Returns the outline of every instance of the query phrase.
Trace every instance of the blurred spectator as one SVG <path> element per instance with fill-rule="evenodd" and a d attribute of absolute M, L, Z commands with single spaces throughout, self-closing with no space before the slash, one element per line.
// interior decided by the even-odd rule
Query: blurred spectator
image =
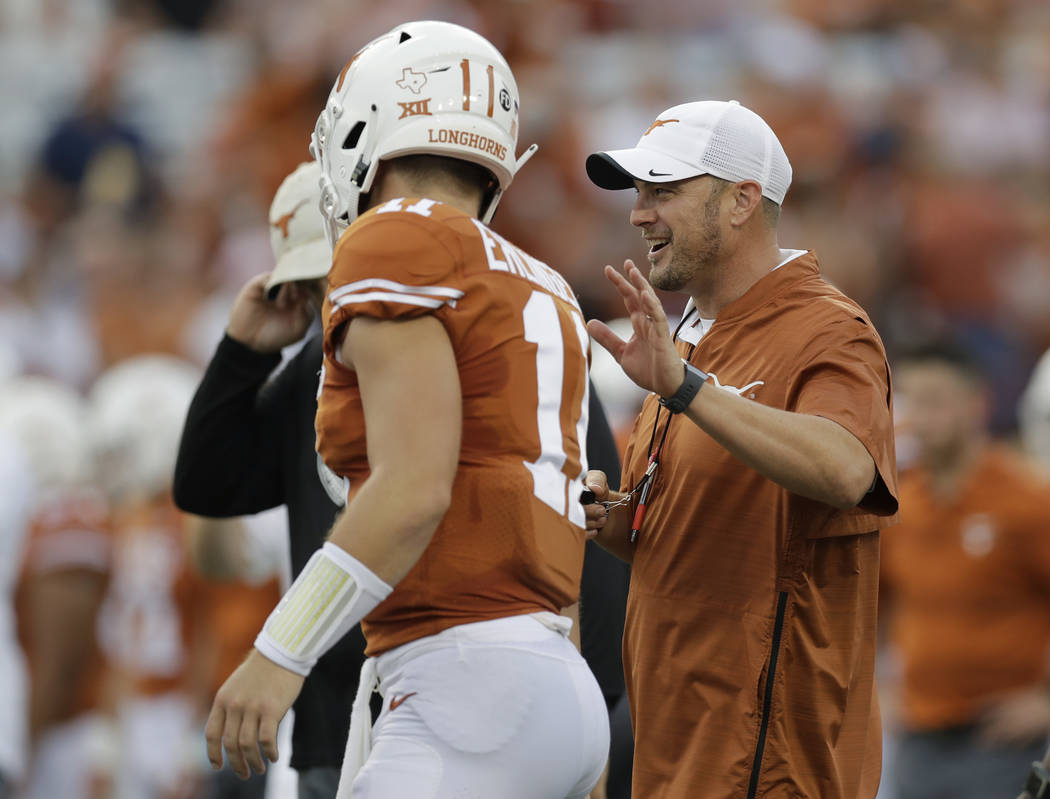
<path fill-rule="evenodd" d="M 912 350 L 894 365 L 896 390 L 919 456 L 915 467 L 901 477 L 902 524 L 883 540 L 882 592 L 893 655 L 899 660 L 901 672 L 896 690 L 899 713 L 898 745 L 891 778 L 897 799 L 979 799 L 1015 795 L 1028 764 L 1042 757 L 1050 727 L 1050 672 L 1050 536 L 1045 535 L 1050 486 L 1019 457 L 989 441 L 986 431 L 989 407 L 987 386 L 972 355 L 957 344 L 935 343 Z"/>
<path fill-rule="evenodd" d="M 115 756 L 114 790 L 118 796 L 148 799 L 199 795 L 206 773 L 198 741 L 202 710 L 211 700 L 221 631 L 215 628 L 214 594 L 192 568 L 187 551 L 186 524 L 171 500 L 171 479 L 179 431 L 198 376 L 198 369 L 173 357 L 154 355 L 128 359 L 107 370 L 93 385 L 89 397 L 88 428 L 110 504 L 114 531 L 114 557 L 110 585 L 100 610 L 99 634 L 107 665 L 107 700 L 112 710 L 112 733 Z"/>
<path fill-rule="evenodd" d="M 13 799 L 15 785 L 22 780 L 26 763 L 26 677 L 22 651 L 16 633 L 14 602 L 15 583 L 27 527 L 30 487 L 29 473 L 17 437 L 9 430 L 3 428 L 0 432 L 0 476 L 6 488 L 0 498 L 0 549 L 3 553 L 3 571 L 0 575 L 0 684 L 3 694 L 0 703 L 0 798 Z"/>
<path fill-rule="evenodd" d="M 1050 349 L 1040 359 L 1032 373 L 1021 399 L 1019 408 L 1020 438 L 1024 451 L 1050 473 Z"/>
<path fill-rule="evenodd" d="M 27 202 L 43 234 L 51 233 L 82 204 L 101 203 L 129 213 L 142 213 L 155 198 L 147 168 L 147 145 L 141 134 L 122 117 L 116 95 L 116 86 L 122 72 L 124 56 L 134 33 L 126 26 L 114 26 L 110 30 L 92 69 L 88 85 L 70 113 L 58 116 L 44 138 L 36 170 L 26 188 Z"/>
<path fill-rule="evenodd" d="M 19 630 L 29 665 L 28 722 L 31 767 L 23 789 L 26 799 L 59 796 L 86 799 L 108 782 L 109 768 L 100 712 L 103 667 L 95 631 L 97 616 L 111 568 L 112 548 L 104 501 L 91 481 L 92 463 L 86 434 L 84 402 L 75 392 L 57 381 L 36 377 L 14 377 L 0 384 L 0 430 L 15 437 L 27 457 L 31 489 L 21 496 L 27 507 L 25 526 L 27 545 L 17 595 Z"/>

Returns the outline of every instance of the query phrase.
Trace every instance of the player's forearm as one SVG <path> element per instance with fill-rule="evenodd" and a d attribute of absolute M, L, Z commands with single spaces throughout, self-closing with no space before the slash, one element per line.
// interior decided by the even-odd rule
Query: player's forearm
<path fill-rule="evenodd" d="M 771 408 L 716 388 L 708 383 L 700 390 L 686 412 L 689 418 L 740 460 L 763 475 L 792 492 L 843 509 L 855 506 L 870 488 L 875 477 L 874 462 L 860 441 L 837 423 L 825 418 Z"/>
<path fill-rule="evenodd" d="M 451 495 L 451 481 L 421 475 L 417 476 L 374 471 L 353 496 L 347 508 L 336 521 L 329 539 L 358 559 L 389 585 L 395 586 L 418 561 L 448 509 Z"/>

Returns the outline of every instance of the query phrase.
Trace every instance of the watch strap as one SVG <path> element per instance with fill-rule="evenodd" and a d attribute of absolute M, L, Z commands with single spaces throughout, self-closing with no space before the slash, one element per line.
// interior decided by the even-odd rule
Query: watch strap
<path fill-rule="evenodd" d="M 659 397 L 659 404 L 666 408 L 673 414 L 681 413 L 687 408 L 708 378 L 706 373 L 687 362 L 683 361 L 685 372 L 684 380 L 677 390 L 671 397 Z"/>

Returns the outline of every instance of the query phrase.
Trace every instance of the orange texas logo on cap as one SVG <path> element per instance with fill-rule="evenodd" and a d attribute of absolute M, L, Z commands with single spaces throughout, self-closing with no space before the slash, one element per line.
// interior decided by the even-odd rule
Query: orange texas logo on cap
<path fill-rule="evenodd" d="M 289 235 L 289 223 L 301 206 L 307 203 L 306 198 L 297 204 L 291 211 L 281 216 L 275 221 L 271 223 L 271 226 L 280 229 L 282 234 L 282 239 L 287 239 Z"/>
<path fill-rule="evenodd" d="M 656 119 L 643 134 L 643 137 L 647 135 L 652 132 L 655 128 L 672 123 L 677 123 L 681 121 L 677 119 L 665 119 L 667 120 Z"/>

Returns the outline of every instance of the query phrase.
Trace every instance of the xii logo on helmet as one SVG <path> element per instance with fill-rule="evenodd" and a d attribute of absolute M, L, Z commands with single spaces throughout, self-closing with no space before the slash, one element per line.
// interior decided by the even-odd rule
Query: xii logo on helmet
<path fill-rule="evenodd" d="M 431 98 L 427 98 L 422 100 L 406 102 L 398 102 L 402 112 L 398 119 L 404 119 L 405 117 L 419 115 L 432 115 L 429 109 L 429 105 Z"/>

